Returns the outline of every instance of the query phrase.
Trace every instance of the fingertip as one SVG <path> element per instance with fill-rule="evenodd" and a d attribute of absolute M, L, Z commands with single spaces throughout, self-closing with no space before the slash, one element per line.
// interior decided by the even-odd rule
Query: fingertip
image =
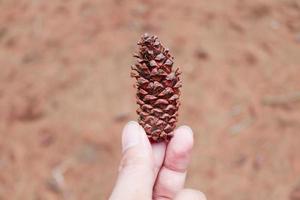
<path fill-rule="evenodd" d="M 141 139 L 140 139 L 141 137 L 140 128 L 138 123 L 134 121 L 129 121 L 125 126 L 122 133 L 122 150 L 123 152 L 127 150 L 129 148 L 139 144 Z"/>
<path fill-rule="evenodd" d="M 135 121 L 129 121 L 128 123 L 127 121 L 127 125 L 126 123 L 123 130 L 123 132 L 128 129 L 131 128 L 138 128 L 139 126 L 139 124 Z"/>
<path fill-rule="evenodd" d="M 145 130 L 144 129 L 138 122 L 134 121 L 130 121 L 125 125 L 125 129 L 127 127 L 131 127 L 135 129 L 136 130 L 140 131 L 141 133 L 142 134 L 146 136 L 147 136 Z"/>
<path fill-rule="evenodd" d="M 179 151 L 183 151 L 185 152 L 191 150 L 193 146 L 194 142 L 194 135 L 192 129 L 188 126 L 184 125 L 179 127 L 174 131 L 174 137 L 172 138 L 174 145 L 173 143 L 174 148 L 178 149 L 179 147 Z"/>
<path fill-rule="evenodd" d="M 124 126 L 126 127 L 124 128 L 132 126 L 139 127 L 139 123 L 138 123 L 135 121 L 131 121 L 127 122 L 128 123 Z"/>
<path fill-rule="evenodd" d="M 140 132 L 141 132 L 141 136 L 143 144 L 149 148 L 151 148 L 151 144 L 145 131 L 143 127 L 139 124 L 138 124 Z"/>
<path fill-rule="evenodd" d="M 187 134 L 193 137 L 194 134 L 192 129 L 190 129 L 192 128 L 186 125 L 183 125 L 179 127 L 174 131 L 178 134 L 179 133 L 183 134 Z"/>

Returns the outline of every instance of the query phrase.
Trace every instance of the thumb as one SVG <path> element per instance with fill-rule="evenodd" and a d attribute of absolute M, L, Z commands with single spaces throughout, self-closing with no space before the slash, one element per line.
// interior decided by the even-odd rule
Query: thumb
<path fill-rule="evenodd" d="M 121 199 L 125 200 L 130 199 L 130 200 L 141 199 L 151 199 L 152 195 L 152 191 L 154 183 L 154 167 L 152 151 L 151 146 L 144 130 L 137 122 L 129 122 L 123 130 L 122 139 L 122 148 L 123 154 L 121 162 L 119 169 L 119 173 L 115 188 L 114 189 L 110 198 L 110 200 Z"/>

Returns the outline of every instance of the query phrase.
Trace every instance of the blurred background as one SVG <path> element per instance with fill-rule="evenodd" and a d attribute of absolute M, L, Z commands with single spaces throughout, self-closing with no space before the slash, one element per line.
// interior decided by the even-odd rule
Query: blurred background
<path fill-rule="evenodd" d="M 134 80 L 130 78 L 130 66 L 134 61 L 132 54 L 137 48 L 136 43 L 144 32 L 156 34 L 175 57 L 175 65 L 181 68 L 183 81 L 179 125 L 186 124 L 191 126 L 195 133 L 195 146 L 186 186 L 202 190 L 209 199 L 240 200 L 300 200 L 300 0 L 192 0 L 188 1 L 86 0 L 0 0 L 0 200 L 81 200 L 92 200 L 107 199 L 115 180 L 120 156 L 120 136 L 122 128 L 127 121 L 136 119 L 135 91 L 133 87 Z"/>

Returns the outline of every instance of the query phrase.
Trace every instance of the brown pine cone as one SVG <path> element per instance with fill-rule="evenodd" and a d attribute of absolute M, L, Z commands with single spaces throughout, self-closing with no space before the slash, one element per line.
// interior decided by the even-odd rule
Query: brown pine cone
<path fill-rule="evenodd" d="M 175 129 L 178 115 L 180 88 L 181 87 L 180 74 L 179 69 L 173 70 L 173 58 L 170 54 L 168 49 L 164 48 L 158 40 L 157 36 L 149 36 L 148 34 L 144 34 L 141 38 L 141 42 L 138 42 L 139 48 L 139 52 L 133 56 L 137 58 L 136 64 L 132 66 L 131 76 L 136 78 L 137 98 L 137 103 L 139 106 L 137 113 L 139 116 L 138 122 L 145 130 L 150 141 L 155 142 L 164 141 L 162 140 L 168 141 L 172 136 L 173 130 Z"/>

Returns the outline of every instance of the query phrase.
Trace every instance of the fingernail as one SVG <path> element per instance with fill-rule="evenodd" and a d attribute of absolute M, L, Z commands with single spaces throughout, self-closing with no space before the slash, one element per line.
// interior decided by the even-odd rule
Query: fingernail
<path fill-rule="evenodd" d="M 122 152 L 126 151 L 127 149 L 137 145 L 140 143 L 140 139 L 141 135 L 140 131 L 140 127 L 138 123 L 133 121 L 131 121 L 127 123 L 123 130 L 122 141 Z"/>

